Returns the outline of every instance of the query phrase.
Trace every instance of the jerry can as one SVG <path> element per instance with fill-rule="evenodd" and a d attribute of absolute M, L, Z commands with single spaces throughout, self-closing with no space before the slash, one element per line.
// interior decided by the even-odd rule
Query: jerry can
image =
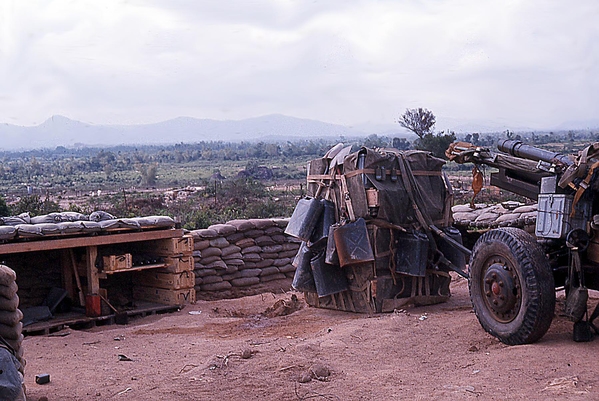
<path fill-rule="evenodd" d="M 428 259 L 429 241 L 428 237 L 423 232 L 416 232 L 401 233 L 396 240 L 396 252 L 395 256 L 396 272 L 412 276 L 425 277 L 427 263 Z"/>
<path fill-rule="evenodd" d="M 366 224 L 364 218 L 358 218 L 356 221 L 337 227 L 334 233 L 335 246 L 341 267 L 349 265 L 374 261 L 374 255 L 369 240 Z"/>
<path fill-rule="evenodd" d="M 307 292 L 316 292 L 316 288 L 312 272 L 311 261 L 313 254 L 304 241 L 302 243 L 292 264 L 296 267 L 296 269 L 292 283 L 292 287 L 298 291 Z"/>
<path fill-rule="evenodd" d="M 347 278 L 344 271 L 337 265 L 333 265 L 325 263 L 325 254 L 323 250 L 311 259 L 311 267 L 317 294 L 319 297 L 323 297 L 347 290 L 349 289 Z"/>
<path fill-rule="evenodd" d="M 335 207 L 334 203 L 330 201 L 325 199 L 320 199 L 323 207 L 318 221 L 310 239 L 310 247 L 313 249 L 317 248 L 325 243 L 329 234 L 329 230 L 332 225 L 335 224 Z"/>
<path fill-rule="evenodd" d="M 308 242 L 320 218 L 324 205 L 319 199 L 311 198 L 301 198 L 298 202 L 286 228 L 284 233 Z"/>

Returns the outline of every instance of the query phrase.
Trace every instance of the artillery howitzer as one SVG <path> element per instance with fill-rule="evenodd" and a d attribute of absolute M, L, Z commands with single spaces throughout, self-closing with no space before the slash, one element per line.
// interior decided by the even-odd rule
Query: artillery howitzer
<path fill-rule="evenodd" d="M 491 174 L 490 184 L 538 201 L 536 224 L 534 234 L 515 227 L 493 229 L 482 234 L 473 247 L 469 268 L 469 281 L 470 295 L 475 312 L 481 324 L 487 331 L 509 345 L 534 342 L 543 336 L 550 327 L 556 303 L 555 288 L 564 288 L 566 293 L 564 313 L 574 322 L 574 339 L 581 342 L 591 338 L 591 327 L 598 331 L 592 322 L 599 314 L 599 307 L 588 317 L 587 307 L 588 289 L 599 290 L 599 177 L 599 144 L 594 144 L 582 150 L 576 158 L 526 145 L 519 141 L 503 140 L 498 143 L 498 152 L 460 142 L 452 144 L 446 153 L 449 158 L 459 163 L 470 163 L 495 167 L 499 170 Z"/>

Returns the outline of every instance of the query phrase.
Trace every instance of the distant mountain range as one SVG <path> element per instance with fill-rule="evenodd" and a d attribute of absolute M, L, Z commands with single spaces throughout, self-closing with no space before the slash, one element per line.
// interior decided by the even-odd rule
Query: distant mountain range
<path fill-rule="evenodd" d="M 120 145 L 192 143 L 203 141 L 222 141 L 233 142 L 262 140 L 266 141 L 316 138 L 363 137 L 372 134 L 405 137 L 411 140 L 416 137 L 396 123 L 384 124 L 366 123 L 349 127 L 315 120 L 303 119 L 277 114 L 240 120 L 218 120 L 181 117 L 153 124 L 128 125 L 97 125 L 84 123 L 61 116 L 53 116 L 38 126 L 22 126 L 7 124 L 0 124 L 0 150 L 52 148 L 59 146 L 71 147 L 76 145 L 99 146 Z M 437 131 L 449 129 L 458 133 L 471 132 L 501 132 L 509 129 L 515 132 L 533 130 L 523 127 L 514 127 L 500 122 L 467 121 L 438 117 L 436 127 Z M 599 120 L 591 122 L 569 122 L 570 129 L 581 129 L 599 127 Z"/>
<path fill-rule="evenodd" d="M 91 145 L 156 144 L 190 143 L 202 141 L 229 141 L 234 142 L 258 140 L 282 140 L 296 138 L 337 137 L 341 136 L 352 137 L 369 135 L 369 133 L 350 127 L 306 119 L 302 119 L 280 115 L 269 115 L 241 120 L 216 120 L 181 117 L 153 124 L 127 125 L 94 125 L 77 121 L 61 116 L 53 116 L 38 126 L 20 126 L 0 123 L 0 149 L 4 150 L 67 147 L 77 144 Z M 396 132 L 404 130 L 397 126 Z"/>

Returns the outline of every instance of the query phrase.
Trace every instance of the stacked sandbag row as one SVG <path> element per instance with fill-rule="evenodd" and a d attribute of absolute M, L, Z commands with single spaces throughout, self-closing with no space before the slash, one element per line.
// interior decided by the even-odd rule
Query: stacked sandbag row
<path fill-rule="evenodd" d="M 194 266 L 196 291 L 208 292 L 213 291 L 224 291 L 234 288 L 243 288 L 270 282 L 276 280 L 293 278 L 295 267 L 291 264 L 299 248 L 299 241 L 284 234 L 284 230 L 287 224 L 288 219 L 251 219 L 249 220 L 234 220 L 224 224 L 213 225 L 206 229 L 191 231 L 194 238 Z"/>
<path fill-rule="evenodd" d="M 534 226 L 536 223 L 537 209 L 537 205 L 526 205 L 516 202 L 506 202 L 494 205 L 476 204 L 474 209 L 468 205 L 457 205 L 452 207 L 454 221 L 454 225 L 470 229 L 481 229 L 501 227 L 515 227 L 524 228 L 527 226 Z"/>
<path fill-rule="evenodd" d="M 22 331 L 22 321 L 23 315 L 19 308 L 19 298 L 17 294 L 16 273 L 11 269 L 4 265 L 0 265 L 0 335 L 3 339 L 0 339 L 0 346 L 3 346 L 4 342 L 10 346 L 21 365 L 19 371 L 24 373 L 25 362 L 22 345 L 23 338 Z"/>
<path fill-rule="evenodd" d="M 129 218 L 118 218 L 104 211 L 97 211 L 87 215 L 75 212 L 58 212 L 31 217 L 28 212 L 16 216 L 0 217 L 0 241 L 6 241 L 18 238 L 36 238 L 40 237 L 81 234 L 92 234 L 100 232 L 109 232 L 113 230 L 122 230 L 126 229 L 133 230 L 164 228 L 171 228 L 175 227 L 175 221 L 167 216 L 152 216 Z"/>

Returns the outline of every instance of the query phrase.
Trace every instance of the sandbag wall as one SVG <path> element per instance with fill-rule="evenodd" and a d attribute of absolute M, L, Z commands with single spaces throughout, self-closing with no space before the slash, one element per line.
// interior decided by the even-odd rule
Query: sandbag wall
<path fill-rule="evenodd" d="M 296 239 L 283 234 L 289 219 L 251 219 L 249 220 L 234 220 L 224 224 L 213 225 L 206 229 L 197 230 L 190 232 L 194 238 L 194 266 L 196 295 L 199 299 L 211 297 L 227 297 L 251 293 L 253 289 L 263 288 L 276 280 L 286 280 L 290 283 L 296 270 L 292 263 L 301 243 Z"/>
<path fill-rule="evenodd" d="M 454 225 L 471 229 L 484 229 L 510 226 L 524 228 L 527 226 L 535 226 L 537 214 L 538 204 L 526 205 L 516 202 L 506 202 L 493 205 L 481 204 L 477 204 L 472 208 L 468 205 L 456 205 L 452 207 Z"/>
<path fill-rule="evenodd" d="M 7 344 L 14 350 L 14 354 L 20 364 L 18 370 L 23 374 L 24 372 L 25 362 L 22 345 L 23 338 L 22 331 L 22 321 L 23 315 L 18 307 L 19 303 L 19 298 L 17 294 L 17 290 L 16 275 L 15 271 L 4 265 L 0 265 L 0 335 L 6 343 L 0 341 L 0 346 L 4 346 Z"/>

